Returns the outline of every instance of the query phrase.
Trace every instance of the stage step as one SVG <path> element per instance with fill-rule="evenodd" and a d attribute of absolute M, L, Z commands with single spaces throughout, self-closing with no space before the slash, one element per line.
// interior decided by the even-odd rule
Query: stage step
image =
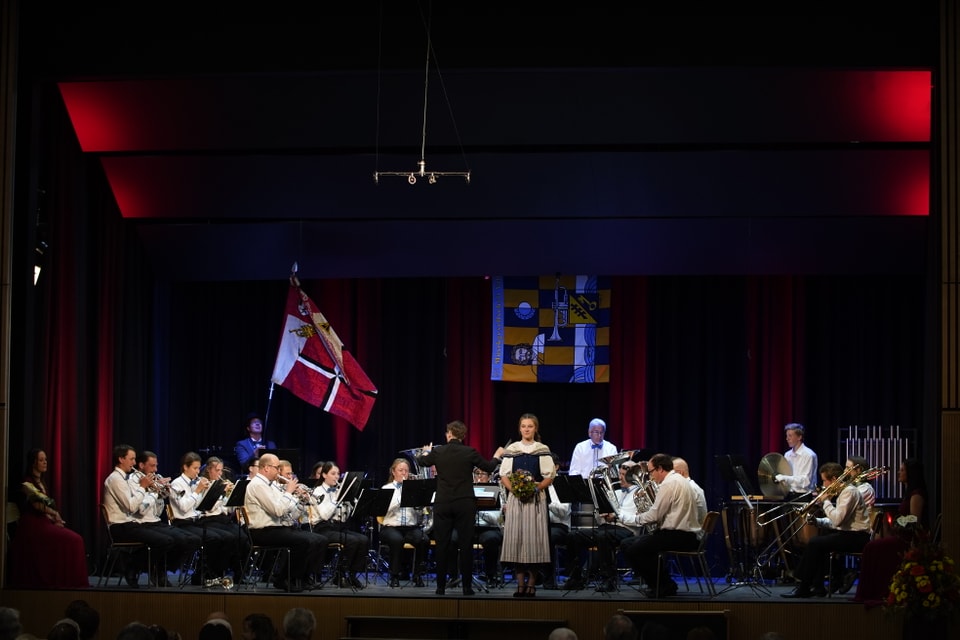
<path fill-rule="evenodd" d="M 525 638 L 546 638 L 554 628 L 567 626 L 567 620 L 496 619 L 482 618 L 471 618 L 407 617 L 402 618 L 381 616 L 347 616 L 348 638 L 370 640 L 386 638 L 401 639 L 433 640 L 437 638 L 467 640 L 501 640 L 509 636 Z"/>

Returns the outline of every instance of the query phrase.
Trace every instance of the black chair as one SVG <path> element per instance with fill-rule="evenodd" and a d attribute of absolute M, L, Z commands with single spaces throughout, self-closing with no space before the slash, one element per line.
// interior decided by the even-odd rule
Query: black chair
<path fill-rule="evenodd" d="M 688 551 L 682 551 L 670 550 L 661 552 L 658 557 L 658 567 L 656 591 L 660 593 L 660 572 L 664 562 L 673 559 L 678 571 L 684 582 L 686 589 L 690 590 L 686 575 L 683 570 L 682 559 L 689 558 L 695 574 L 698 568 L 707 586 L 707 591 L 711 598 L 716 597 L 717 593 L 712 579 L 706 557 L 706 547 L 709 537 L 713 532 L 720 517 L 720 513 L 716 511 L 709 511 L 704 518 L 701 526 L 702 532 L 697 549 Z M 698 579 L 698 586 L 703 594 L 703 583 Z"/>
<path fill-rule="evenodd" d="M 242 522 L 242 527 L 248 537 L 249 545 L 249 552 L 244 564 L 245 572 L 243 579 L 247 588 L 255 591 L 260 583 L 270 584 L 273 576 L 282 562 L 286 569 L 286 584 L 291 585 L 290 572 L 291 551 L 289 547 L 281 546 L 266 546 L 258 545 L 253 541 L 249 528 L 249 517 L 246 507 L 242 506 L 238 509 Z"/>
<path fill-rule="evenodd" d="M 134 554 L 145 550 L 147 555 L 148 581 L 151 564 L 151 547 L 144 542 L 117 542 L 113 539 L 105 505 L 100 504 L 100 510 L 107 534 L 108 546 L 107 546 L 105 562 L 98 578 L 97 586 L 105 585 L 109 587 L 109 580 L 112 575 L 118 560 L 122 555 L 126 555 L 126 561 L 132 564 Z M 119 577 L 117 584 L 120 585 L 124 577 Z"/>

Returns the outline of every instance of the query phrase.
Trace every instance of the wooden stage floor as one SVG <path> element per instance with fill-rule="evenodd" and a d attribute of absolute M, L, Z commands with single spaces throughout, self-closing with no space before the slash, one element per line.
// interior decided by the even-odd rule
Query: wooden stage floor
<path fill-rule="evenodd" d="M 785 639 L 806 640 L 827 634 L 836 637 L 894 640 L 901 638 L 901 620 L 877 609 L 869 610 L 851 600 L 851 595 L 793 600 L 779 597 L 793 588 L 787 585 L 729 585 L 725 580 L 714 580 L 720 595 L 711 599 L 692 580 L 688 592 L 681 583 L 677 597 L 651 600 L 626 583 L 617 591 L 607 594 L 590 588 L 580 591 L 538 590 L 535 598 L 513 598 L 514 586 L 497 587 L 466 598 L 459 589 L 448 588 L 446 596 L 435 595 L 434 586 L 391 588 L 371 575 L 367 588 L 359 591 L 328 585 L 321 589 L 292 595 L 264 585 L 254 590 L 242 584 L 230 590 L 187 586 L 157 589 L 142 585 L 138 590 L 116 585 L 115 577 L 110 587 L 68 591 L 34 591 L 2 590 L 0 604 L 20 609 L 25 631 L 42 638 L 61 616 L 68 602 L 82 597 L 102 613 L 100 639 L 113 639 L 124 625 L 134 620 L 178 631 L 185 640 L 192 639 L 210 612 L 223 611 L 233 623 L 237 638 L 242 617 L 255 612 L 269 615 L 279 627 L 285 612 L 293 607 L 308 607 L 317 615 L 318 628 L 313 640 L 334 640 L 356 636 L 363 623 L 364 637 L 393 638 L 504 638 L 505 633 L 526 638 L 547 637 L 539 632 L 555 624 L 572 628 L 582 640 L 602 639 L 602 625 L 614 613 L 625 611 L 635 618 L 667 621 L 671 628 L 722 618 L 727 639 L 757 640 L 765 631 L 780 631 Z M 519 633 L 520 621 L 541 621 L 535 633 Z M 370 621 L 378 621 L 389 630 L 372 633 Z"/>

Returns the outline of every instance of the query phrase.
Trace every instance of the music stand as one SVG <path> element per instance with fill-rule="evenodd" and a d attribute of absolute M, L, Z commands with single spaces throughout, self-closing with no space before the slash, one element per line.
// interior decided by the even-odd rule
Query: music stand
<path fill-rule="evenodd" d="M 233 490 L 224 507 L 240 507 L 244 504 L 246 488 L 249 482 L 249 478 L 245 476 L 236 483 Z"/>
<path fill-rule="evenodd" d="M 593 502 L 592 496 L 587 484 L 587 479 L 580 476 L 572 476 L 565 474 L 561 474 L 554 477 L 553 486 L 557 494 L 558 500 L 562 503 Z"/>
<path fill-rule="evenodd" d="M 372 489 L 365 489 L 361 492 L 353 515 L 362 519 L 370 517 L 383 517 L 387 513 L 391 501 L 393 497 L 393 490 Z"/>
<path fill-rule="evenodd" d="M 214 505 L 223 495 L 225 491 L 225 484 L 222 480 L 218 480 L 210 486 L 199 505 L 196 508 L 197 511 L 203 513 L 212 509 Z"/>
<path fill-rule="evenodd" d="M 433 497 L 436 491 L 437 482 L 436 478 L 415 480 L 407 479 L 403 484 L 400 506 L 405 507 L 422 508 L 433 504 Z"/>

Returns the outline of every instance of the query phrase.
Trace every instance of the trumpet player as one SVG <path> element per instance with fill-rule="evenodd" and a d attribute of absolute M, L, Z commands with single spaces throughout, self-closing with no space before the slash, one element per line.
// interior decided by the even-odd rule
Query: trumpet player
<path fill-rule="evenodd" d="M 403 574 L 403 548 L 405 543 L 414 546 L 414 558 L 419 561 L 413 569 L 413 586 L 424 587 L 421 568 L 424 564 L 429 546 L 429 540 L 421 527 L 420 514 L 422 510 L 412 507 L 400 507 L 401 502 L 403 483 L 408 479 L 410 470 L 408 461 L 404 458 L 396 458 L 391 465 L 389 470 L 391 481 L 382 486 L 382 490 L 392 490 L 393 495 L 380 527 L 380 539 L 389 549 L 390 587 L 399 587 Z"/>
<path fill-rule="evenodd" d="M 231 525 L 226 518 L 213 515 L 207 515 L 197 510 L 213 483 L 209 479 L 200 475 L 201 457 L 193 451 L 185 453 L 181 459 L 181 475 L 171 481 L 169 502 L 173 516 L 172 524 L 176 527 L 185 530 L 201 539 L 203 548 L 202 559 L 204 563 L 203 571 L 194 571 L 191 584 L 198 585 L 202 584 L 203 574 L 218 577 L 225 575 L 227 568 L 233 568 L 235 576 L 240 577 L 240 552 L 236 525 Z M 219 499 L 217 504 L 223 503 Z"/>
<path fill-rule="evenodd" d="M 151 548 L 154 567 L 143 567 L 143 558 L 131 559 L 125 569 L 125 578 L 128 585 L 133 588 L 139 587 L 139 573 L 145 568 L 148 572 L 155 569 L 159 584 L 167 584 L 164 569 L 166 555 L 172 556 L 177 549 L 177 542 L 166 526 L 157 526 L 158 522 L 144 520 L 144 513 L 155 509 L 158 501 L 162 507 L 162 502 L 156 492 L 146 491 L 154 482 L 144 474 L 135 472 L 137 458 L 135 450 L 128 444 L 117 444 L 113 450 L 115 466 L 104 482 L 103 506 L 112 538 L 118 542 L 142 542 Z"/>
<path fill-rule="evenodd" d="M 792 592 L 780 595 L 786 598 L 801 598 L 826 596 L 823 576 L 827 573 L 829 554 L 833 551 L 860 552 L 868 542 L 870 528 L 869 509 L 861 493 L 852 483 L 853 471 L 846 473 L 851 479 L 838 482 L 845 469 L 839 463 L 829 462 L 821 466 L 819 472 L 824 486 L 823 492 L 815 497 L 808 506 L 820 504 L 826 517 L 819 518 L 807 517 L 822 529 L 820 534 L 810 539 L 794 573 L 800 582 Z"/>
<path fill-rule="evenodd" d="M 322 482 L 315 487 L 313 492 L 318 501 L 319 523 L 314 529 L 330 541 L 339 543 L 343 546 L 338 559 L 338 581 L 342 586 L 348 585 L 356 589 L 363 589 L 365 585 L 358 576 L 365 569 L 369 548 L 369 540 L 366 536 L 350 528 L 349 521 L 353 505 L 337 501 L 340 476 L 340 470 L 334 462 L 328 461 L 321 466 Z"/>

